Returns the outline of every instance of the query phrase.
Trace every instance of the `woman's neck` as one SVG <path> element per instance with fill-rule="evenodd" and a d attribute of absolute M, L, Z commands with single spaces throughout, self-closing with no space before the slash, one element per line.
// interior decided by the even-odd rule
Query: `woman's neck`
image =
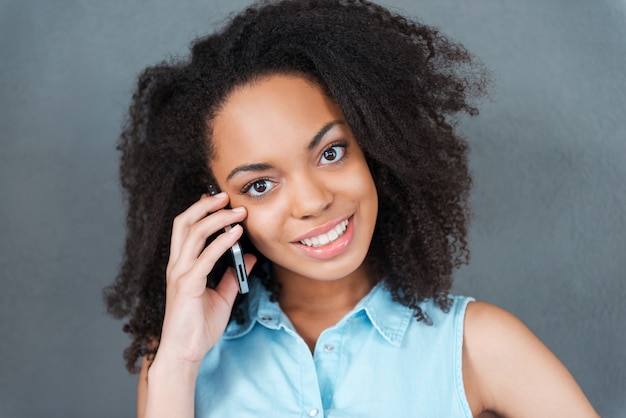
<path fill-rule="evenodd" d="M 283 311 L 305 311 L 314 314 L 327 313 L 339 310 L 349 311 L 372 289 L 376 282 L 364 264 L 347 277 L 328 281 L 307 278 L 282 269 L 278 266 L 273 267 L 273 275 L 281 285 L 280 298 L 280 305 Z"/>
<path fill-rule="evenodd" d="M 289 318 L 296 330 L 313 352 L 317 340 L 322 331 L 334 325 L 350 311 L 362 298 L 368 294 L 376 282 L 363 264 L 361 267 L 347 277 L 338 280 L 326 281 L 307 278 L 280 269 L 280 267 L 274 266 L 274 276 L 281 284 L 279 303 L 283 311 Z"/>

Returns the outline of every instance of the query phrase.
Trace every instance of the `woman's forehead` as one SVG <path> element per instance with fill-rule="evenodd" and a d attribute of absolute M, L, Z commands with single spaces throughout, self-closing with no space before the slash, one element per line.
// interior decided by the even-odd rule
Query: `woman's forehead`
<path fill-rule="evenodd" d="M 212 144 L 216 152 L 216 157 L 246 150 L 251 147 L 261 152 L 260 145 L 276 145 L 288 139 L 292 142 L 309 141 L 325 126 L 332 121 L 344 119 L 341 111 L 337 105 L 325 95 L 319 86 L 302 77 L 290 75 L 273 75 L 238 87 L 226 99 L 223 105 L 212 121 Z"/>

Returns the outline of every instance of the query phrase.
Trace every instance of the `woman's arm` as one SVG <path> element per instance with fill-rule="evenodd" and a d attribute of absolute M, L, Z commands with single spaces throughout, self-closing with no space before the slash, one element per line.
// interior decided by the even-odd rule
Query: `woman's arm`
<path fill-rule="evenodd" d="M 178 365 L 173 362 L 163 362 L 159 364 L 155 361 L 146 373 L 141 373 L 138 391 L 138 417 L 194 417 L 194 391 L 198 367 L 187 364 Z"/>
<path fill-rule="evenodd" d="M 467 396 L 474 415 L 486 410 L 491 411 L 506 417 L 599 417 L 572 376 L 565 367 L 547 347 L 515 316 L 500 308 L 483 302 L 469 303 L 466 314 L 463 355 L 463 373 Z"/>
<path fill-rule="evenodd" d="M 242 221 L 246 215 L 244 208 L 223 209 L 229 200 L 224 193 L 213 196 L 203 196 L 175 219 L 173 225 L 169 259 L 166 271 L 166 298 L 164 319 L 158 350 L 151 365 L 144 357 L 138 385 L 138 401 L 137 410 L 139 418 L 154 418 L 163 417 L 192 418 L 194 414 L 194 392 L 197 373 L 204 356 L 222 336 L 228 322 L 238 289 L 237 281 L 233 269 L 228 269 L 216 289 L 206 288 L 206 279 L 218 258 L 224 253 L 241 237 L 242 229 L 239 225 L 234 226 L 227 232 L 223 232 L 205 248 L 207 238 L 225 227 Z M 246 264 L 249 270 L 255 261 L 254 256 L 246 255 Z"/>
<path fill-rule="evenodd" d="M 191 361 L 187 358 L 172 350 L 164 349 L 162 344 L 152 362 L 147 356 L 143 358 L 138 380 L 137 399 L 137 418 L 178 417 L 194 417 L 194 393 L 197 374 L 202 359 L 202 355 Z M 227 288 L 226 293 L 234 301 L 238 288 L 235 276 L 231 273 L 220 282 L 220 287 Z M 212 347 L 213 343 L 201 351 L 206 352 Z M 218 336 L 223 332 L 222 328 Z"/>
<path fill-rule="evenodd" d="M 141 367 L 139 374 L 137 390 L 137 418 L 145 418 L 145 412 L 147 399 L 148 383 L 148 370 L 151 363 L 147 356 L 143 356 Z"/>

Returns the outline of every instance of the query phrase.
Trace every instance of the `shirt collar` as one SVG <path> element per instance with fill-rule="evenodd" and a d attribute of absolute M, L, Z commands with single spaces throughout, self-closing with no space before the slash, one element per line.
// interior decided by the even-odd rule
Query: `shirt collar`
<path fill-rule="evenodd" d="M 413 315 L 412 309 L 393 300 L 390 292 L 386 287 L 384 282 L 380 282 L 375 286 L 365 298 L 360 301 L 354 309 L 353 312 L 365 311 L 372 324 L 382 337 L 386 339 L 391 344 L 398 347 L 400 346 Z"/>
<path fill-rule="evenodd" d="M 241 307 L 244 313 L 244 323 L 238 323 L 234 320 L 229 322 L 222 338 L 228 339 L 232 339 L 241 337 L 247 334 L 253 327 L 257 321 L 264 325 L 277 330 L 280 326 L 280 320 L 283 314 L 277 302 L 270 302 L 270 292 L 263 286 L 258 277 L 253 276 L 249 276 L 249 282 L 250 290 L 244 301 L 242 302 Z"/>
<path fill-rule="evenodd" d="M 384 339 L 394 346 L 400 346 L 413 315 L 413 310 L 393 300 L 391 295 L 383 282 L 376 285 L 359 303 L 334 326 L 340 327 L 362 312 L 366 314 L 373 326 Z M 230 322 L 222 338 L 229 339 L 240 338 L 247 334 L 257 323 L 270 329 L 293 328 L 288 318 L 282 311 L 278 303 L 270 301 L 270 292 L 263 286 L 258 278 L 254 277 L 250 282 L 250 292 L 242 304 L 245 319 L 242 324 L 238 324 L 234 321 Z"/>

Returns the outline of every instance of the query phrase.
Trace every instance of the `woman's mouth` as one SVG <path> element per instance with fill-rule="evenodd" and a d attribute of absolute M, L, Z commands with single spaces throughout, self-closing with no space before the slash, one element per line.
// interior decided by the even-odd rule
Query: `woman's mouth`
<path fill-rule="evenodd" d="M 343 253 L 350 245 L 354 236 L 353 216 L 340 222 L 326 232 L 305 238 L 294 242 L 301 252 L 312 258 L 323 260 L 333 258 Z"/>
<path fill-rule="evenodd" d="M 337 225 L 332 229 L 326 233 L 321 234 L 314 237 L 309 238 L 299 241 L 300 243 L 309 247 L 318 247 L 326 245 L 335 241 L 342 236 L 343 236 L 346 231 L 349 221 L 347 219 Z"/>

